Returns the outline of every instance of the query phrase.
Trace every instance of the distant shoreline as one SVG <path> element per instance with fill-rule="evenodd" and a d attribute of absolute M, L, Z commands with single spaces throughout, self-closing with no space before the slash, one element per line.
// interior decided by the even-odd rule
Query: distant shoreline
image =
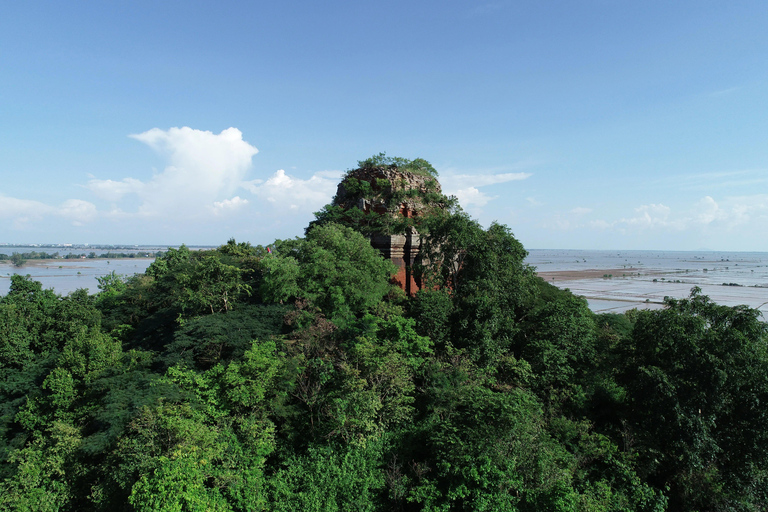
<path fill-rule="evenodd" d="M 547 281 L 558 280 L 571 280 L 592 279 L 605 277 L 609 275 L 612 277 L 622 277 L 622 275 L 632 275 L 642 272 L 644 274 L 656 274 L 667 273 L 662 271 L 656 271 L 634 267 L 630 268 L 596 269 L 549 271 L 538 272 L 537 275 Z"/>
<path fill-rule="evenodd" d="M 9 260 L 0 260 L 0 265 L 3 265 L 17 269 L 22 269 L 26 267 L 39 267 L 60 266 L 64 266 L 64 264 L 76 264 L 82 267 L 84 262 L 95 261 L 126 260 L 153 260 L 157 258 L 154 256 L 137 256 L 135 257 L 121 257 L 99 258 L 77 258 L 39 259 L 29 259 L 21 266 L 16 266 Z"/>
<path fill-rule="evenodd" d="M 23 266 L 39 265 L 44 264 L 58 263 L 59 264 L 65 262 L 76 262 L 80 263 L 86 261 L 125 260 L 140 260 L 155 259 L 157 256 L 137 256 L 133 257 L 112 257 L 106 258 L 102 257 L 92 258 L 58 258 L 36 259 L 27 259 L 25 264 Z M 10 260 L 0 260 L 0 264 L 14 265 Z"/>

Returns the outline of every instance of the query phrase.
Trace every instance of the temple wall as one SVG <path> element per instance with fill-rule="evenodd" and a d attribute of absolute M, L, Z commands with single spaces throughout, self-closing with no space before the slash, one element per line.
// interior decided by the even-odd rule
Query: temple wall
<path fill-rule="evenodd" d="M 413 274 L 413 266 L 418 255 L 420 244 L 420 238 L 417 232 L 414 231 L 405 235 L 392 235 L 386 236 L 382 235 L 374 236 L 371 240 L 372 246 L 380 251 L 384 257 L 392 261 L 398 268 L 397 272 L 393 278 L 394 282 L 409 295 L 415 295 L 421 288 L 420 284 Z"/>

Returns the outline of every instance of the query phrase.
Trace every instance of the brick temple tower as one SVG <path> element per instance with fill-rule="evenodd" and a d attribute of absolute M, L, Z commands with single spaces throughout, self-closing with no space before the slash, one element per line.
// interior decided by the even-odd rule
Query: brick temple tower
<path fill-rule="evenodd" d="M 439 208 L 444 208 L 444 199 L 439 182 L 432 174 L 415 172 L 394 166 L 371 166 L 350 171 L 339 185 L 333 204 L 345 212 L 345 222 L 365 227 L 362 231 L 370 238 L 371 244 L 399 268 L 392 280 L 409 295 L 413 295 L 422 287 L 414 273 L 413 268 L 421 247 L 421 239 L 417 229 L 420 218 Z"/>

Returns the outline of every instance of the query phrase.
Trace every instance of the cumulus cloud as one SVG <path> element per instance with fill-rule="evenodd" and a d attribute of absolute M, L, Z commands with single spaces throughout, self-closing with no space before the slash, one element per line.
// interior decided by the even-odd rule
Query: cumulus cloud
<path fill-rule="evenodd" d="M 251 232 L 264 232 L 268 226 L 279 225 L 284 231 L 307 221 L 302 218 L 331 201 L 342 173 L 338 171 L 319 171 L 310 176 L 295 176 L 280 170 L 260 176 L 248 176 L 252 169 L 252 158 L 259 150 L 243 139 L 243 135 L 237 128 L 228 128 L 219 133 L 183 127 L 165 130 L 156 128 L 129 137 L 146 145 L 163 158 L 163 165 L 149 177 L 131 176 L 90 176 L 84 187 L 91 197 L 68 199 L 57 206 L 37 201 L 0 196 L 0 218 L 6 226 L 22 230 L 43 222 L 51 226 L 65 222 L 75 226 L 97 223 L 106 228 L 109 223 L 125 231 L 152 232 L 153 226 L 166 231 L 171 225 L 174 232 L 162 235 L 170 238 L 189 235 L 198 236 L 204 228 L 209 231 L 228 216 L 227 228 Z"/>
<path fill-rule="evenodd" d="M 593 220 L 588 224 L 594 228 L 603 230 L 607 229 L 616 228 L 624 232 L 627 228 L 634 229 L 645 229 L 664 228 L 678 230 L 685 229 L 688 220 L 683 218 L 672 216 L 672 208 L 660 203 L 658 204 L 653 203 L 642 205 L 634 209 L 635 215 L 612 221 L 608 221 L 604 219 Z"/>
<path fill-rule="evenodd" d="M 756 223 L 765 224 L 768 220 L 768 194 L 755 194 L 757 195 L 728 197 L 718 203 L 713 198 L 708 196 L 699 201 L 696 206 L 694 221 L 701 224 L 731 228 L 750 223 Z"/>
<path fill-rule="evenodd" d="M 260 176 L 248 176 L 252 171 L 252 158 L 259 151 L 243 139 L 243 135 L 237 128 L 229 128 L 217 134 L 187 127 L 164 130 L 155 128 L 130 137 L 147 145 L 165 160 L 163 168 L 148 180 L 136 177 L 101 179 L 94 177 L 85 185 L 96 197 L 110 203 L 109 208 L 102 211 L 99 217 L 123 223 L 130 222 L 171 221 L 180 229 L 212 222 L 231 216 L 230 227 L 247 225 L 249 217 L 257 217 L 262 220 L 248 229 L 258 230 L 273 222 L 285 226 L 302 215 L 315 211 L 330 201 L 334 194 L 341 171 L 320 171 L 307 178 L 292 175 L 281 169 L 273 173 Z M 88 210 L 82 208 L 80 219 L 88 219 Z"/>
<path fill-rule="evenodd" d="M 135 178 L 126 178 L 120 181 L 93 179 L 86 186 L 101 198 L 115 202 L 130 194 L 135 194 L 139 201 L 138 214 L 149 217 L 161 215 L 167 218 L 192 218 L 204 215 L 212 209 L 221 211 L 230 208 L 233 204 L 223 202 L 241 185 L 251 165 L 252 158 L 259 150 L 244 140 L 241 131 L 235 128 L 228 128 L 218 134 L 186 127 L 164 130 L 156 128 L 130 137 L 147 145 L 167 159 L 168 166 L 145 183 Z"/>
<path fill-rule="evenodd" d="M 218 215 L 226 212 L 235 210 L 239 209 L 245 205 L 248 204 L 248 200 L 240 198 L 239 196 L 235 196 L 235 197 L 221 201 L 217 201 L 213 203 L 212 208 L 213 212 Z"/>
<path fill-rule="evenodd" d="M 670 226 L 674 224 L 669 220 L 670 216 L 671 208 L 662 204 L 650 204 L 646 205 L 642 205 L 634 210 L 638 213 L 633 217 L 623 219 L 619 222 L 645 228 L 659 226 Z"/>
<path fill-rule="evenodd" d="M 480 187 L 527 179 L 532 174 L 523 172 L 515 173 L 483 174 L 449 174 L 441 176 L 440 180 L 442 185 L 443 191 L 446 195 L 453 195 L 457 197 L 461 205 L 465 207 L 481 207 L 497 197 L 489 195 L 479 190 Z"/>
<path fill-rule="evenodd" d="M 304 180 L 286 174 L 284 170 L 278 170 L 265 181 L 255 180 L 247 184 L 247 189 L 262 201 L 266 202 L 271 205 L 294 211 L 315 211 L 330 201 L 336 191 L 339 173 L 333 172 L 318 172 L 308 179 Z"/>
<path fill-rule="evenodd" d="M 220 134 L 185 127 L 166 130 L 156 128 L 131 137 L 144 143 L 167 159 L 167 165 L 161 172 L 144 182 L 134 178 L 115 180 L 91 179 L 86 187 L 99 197 L 112 202 L 117 202 L 130 195 L 135 195 L 139 203 L 137 214 L 146 217 L 162 216 L 166 218 L 193 218 L 210 214 L 221 215 L 241 209 L 252 202 L 257 209 L 280 207 L 282 212 L 311 212 L 328 203 L 334 194 L 340 173 L 335 171 L 321 171 L 306 179 L 295 177 L 280 169 L 266 179 L 246 180 L 252 159 L 258 150 L 243 139 L 242 133 L 236 127 L 223 130 Z M 257 201 L 250 201 L 241 195 L 232 196 L 238 189 L 245 190 L 254 195 Z M 113 209 L 112 216 L 126 216 L 125 211 Z"/>

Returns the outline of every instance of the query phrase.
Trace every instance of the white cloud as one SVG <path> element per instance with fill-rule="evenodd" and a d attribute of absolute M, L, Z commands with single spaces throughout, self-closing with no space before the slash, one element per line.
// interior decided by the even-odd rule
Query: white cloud
<path fill-rule="evenodd" d="M 579 216 L 584 215 L 591 212 L 592 210 L 591 208 L 581 207 L 576 207 L 571 210 L 571 213 Z"/>
<path fill-rule="evenodd" d="M 451 191 L 462 189 L 467 189 L 473 187 L 480 187 L 497 184 L 526 179 L 532 175 L 531 173 L 520 172 L 516 173 L 484 174 L 450 174 L 441 176 L 440 181 L 446 194 L 455 194 Z"/>
<path fill-rule="evenodd" d="M 97 215 L 97 210 L 94 204 L 83 200 L 75 199 L 70 199 L 63 203 L 56 213 L 61 216 L 69 220 L 71 220 L 74 225 L 79 226 L 84 224 L 94 219 Z"/>
<path fill-rule="evenodd" d="M 240 198 L 239 196 L 235 196 L 235 197 L 221 201 L 214 202 L 212 208 L 213 212 L 218 215 L 231 211 L 237 210 L 244 206 L 244 205 L 248 204 L 248 200 Z"/>
<path fill-rule="evenodd" d="M 38 201 L 21 199 L 5 196 L 0 196 L 0 219 L 11 221 L 16 229 L 21 229 L 33 222 L 43 220 L 52 216 L 57 216 L 71 221 L 73 225 L 79 226 L 95 218 L 97 214 L 95 205 L 87 201 L 76 199 L 65 200 L 59 207 L 53 207 Z"/>
<path fill-rule="evenodd" d="M 589 225 L 594 228 L 601 230 L 605 230 L 609 229 L 615 225 L 615 223 L 610 222 L 600 219 L 596 220 L 590 221 Z"/>
<path fill-rule="evenodd" d="M 483 174 L 442 174 L 440 180 L 443 191 L 446 195 L 452 195 L 457 197 L 461 205 L 466 208 L 482 207 L 498 197 L 489 195 L 479 190 L 480 187 L 527 179 L 532 174 L 523 172 L 515 173 Z"/>
<path fill-rule="evenodd" d="M 452 195 L 456 196 L 459 201 L 459 204 L 466 208 L 485 206 L 488 202 L 495 198 L 485 194 L 474 187 L 470 187 L 465 189 L 456 190 Z"/>
<path fill-rule="evenodd" d="M 146 144 L 167 159 L 168 165 L 146 183 L 130 177 L 119 181 L 91 179 L 86 187 L 102 198 L 116 203 L 128 194 L 135 194 L 139 201 L 138 213 L 143 216 L 188 219 L 203 216 L 211 209 L 218 210 L 231 208 L 234 204 L 224 202 L 242 183 L 251 165 L 251 159 L 259 151 L 243 139 L 240 131 L 235 128 L 229 128 L 216 135 L 211 132 L 184 127 L 165 130 L 157 128 L 130 137 Z M 218 207 L 213 203 L 222 203 Z"/>
<path fill-rule="evenodd" d="M 739 226 L 750 224 L 755 226 L 768 222 L 768 193 L 748 196 L 728 197 L 718 202 L 710 196 L 705 196 L 686 210 L 678 212 L 663 204 L 652 204 L 642 205 L 635 209 L 636 215 L 612 221 L 602 219 L 589 222 L 592 227 L 603 230 L 616 228 L 621 230 L 636 229 L 646 230 L 651 229 L 671 231 L 723 229 L 727 231 Z"/>
<path fill-rule="evenodd" d="M 286 174 L 284 170 L 277 170 L 267 181 L 255 180 L 246 184 L 246 188 L 261 200 L 270 204 L 270 208 L 278 207 L 289 210 L 307 212 L 315 211 L 330 201 L 336 191 L 338 174 L 333 173 L 334 179 L 328 179 L 329 173 L 325 172 L 315 173 L 309 180 L 303 180 Z"/>
<path fill-rule="evenodd" d="M 650 204 L 642 205 L 635 209 L 637 216 L 622 219 L 618 222 L 628 225 L 635 226 L 642 228 L 647 228 L 660 226 L 663 227 L 674 225 L 669 219 L 671 208 L 662 204 Z"/>
<path fill-rule="evenodd" d="M 262 230 L 267 225 L 288 225 L 287 216 L 297 220 L 300 214 L 312 213 L 330 201 L 336 190 L 341 171 L 319 171 L 307 179 L 288 174 L 281 169 L 269 176 L 249 177 L 252 158 L 258 150 L 243 139 L 242 133 L 234 127 L 217 134 L 185 127 L 165 130 L 157 128 L 130 137 L 144 143 L 166 159 L 166 166 L 149 179 L 141 180 L 132 177 L 121 179 L 91 179 L 86 186 L 96 196 L 111 203 L 110 210 L 102 212 L 102 218 L 123 222 L 158 220 L 173 222 L 180 229 L 187 229 L 192 225 L 240 212 L 232 225 L 248 226 L 249 230 Z M 245 219 L 256 216 L 262 220 L 255 224 Z"/>
<path fill-rule="evenodd" d="M 759 224 L 765 226 L 768 221 L 768 194 L 755 194 L 757 195 L 728 197 L 718 203 L 710 197 L 705 197 L 697 204 L 698 210 L 698 215 L 697 219 L 700 223 L 710 225 L 721 225 L 730 228 L 746 224 Z"/>
<path fill-rule="evenodd" d="M 607 229 L 616 228 L 623 232 L 626 228 L 645 230 L 645 229 L 666 228 L 677 230 L 685 229 L 687 220 L 680 218 L 671 217 L 672 209 L 664 204 L 652 204 L 640 205 L 635 210 L 636 214 L 631 217 L 627 217 L 612 221 L 601 219 L 590 221 L 589 225 L 595 228 L 603 230 Z"/>
<path fill-rule="evenodd" d="M 144 183 L 136 179 L 130 178 L 126 178 L 121 181 L 105 180 L 91 179 L 86 186 L 86 187 L 94 193 L 98 197 L 112 202 L 116 202 L 123 198 L 126 194 L 136 194 L 140 196 L 145 187 Z"/>
<path fill-rule="evenodd" d="M 32 200 L 19 199 L 6 196 L 0 196 L 0 219 L 7 219 L 25 216 L 39 217 L 47 214 L 53 211 L 53 208 L 43 203 Z"/>
<path fill-rule="evenodd" d="M 99 229 L 118 229 L 105 238 L 120 237 L 127 233 L 150 235 L 156 239 L 177 240 L 215 236 L 221 220 L 227 218 L 226 229 L 257 236 L 278 230 L 293 234 L 308 221 L 312 214 L 332 199 L 342 172 L 330 170 L 317 172 L 308 177 L 292 175 L 281 169 L 270 175 L 250 176 L 252 159 L 258 150 L 243 139 L 243 134 L 234 127 L 217 133 L 184 127 L 164 130 L 156 128 L 129 137 L 147 145 L 164 159 L 164 165 L 149 178 L 114 176 L 103 178 L 89 175 L 84 187 L 90 197 L 69 199 L 57 206 L 37 201 L 0 196 L 0 219 L 6 227 L 27 230 L 44 225 L 61 234 L 68 233 L 65 225 L 81 226 L 90 223 Z"/>

